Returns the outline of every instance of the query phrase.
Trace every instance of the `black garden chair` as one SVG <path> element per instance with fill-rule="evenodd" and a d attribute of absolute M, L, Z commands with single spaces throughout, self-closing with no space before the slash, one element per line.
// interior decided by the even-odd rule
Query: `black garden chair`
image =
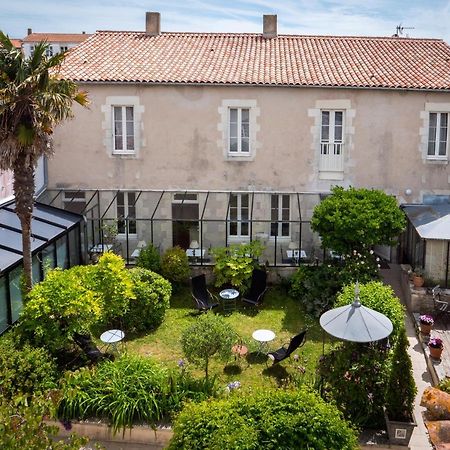
<path fill-rule="evenodd" d="M 290 356 L 295 350 L 304 345 L 306 338 L 306 330 L 303 330 L 297 335 L 292 338 L 289 343 L 288 347 L 282 347 L 277 350 L 273 352 L 268 352 L 268 357 L 272 360 L 274 365 L 282 361 Z"/>
<path fill-rule="evenodd" d="M 219 305 L 218 299 L 207 289 L 206 284 L 206 278 L 204 274 L 202 274 L 191 278 L 192 296 L 195 302 L 196 308 L 200 311 L 206 311 L 211 310 Z"/>
<path fill-rule="evenodd" d="M 253 305 L 258 306 L 262 303 L 264 295 L 267 290 L 267 274 L 265 271 L 258 269 L 254 269 L 252 275 L 251 287 L 247 294 L 244 295 L 242 299 L 245 302 Z"/>

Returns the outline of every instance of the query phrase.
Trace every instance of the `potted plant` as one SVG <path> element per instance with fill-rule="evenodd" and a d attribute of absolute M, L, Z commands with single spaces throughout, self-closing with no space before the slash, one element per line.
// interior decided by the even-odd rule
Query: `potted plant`
<path fill-rule="evenodd" d="M 419 268 L 416 268 L 413 273 L 413 283 L 415 287 L 422 287 L 424 283 L 424 279 L 423 274 L 424 276 L 423 270 Z"/>
<path fill-rule="evenodd" d="M 440 360 L 443 349 L 443 343 L 442 339 L 437 337 L 434 337 L 429 340 L 428 345 L 430 356 L 434 359 Z"/>
<path fill-rule="evenodd" d="M 424 314 L 426 315 L 421 315 L 419 318 L 420 328 L 420 332 L 424 335 L 430 335 L 431 329 L 434 323 L 434 320 L 432 316 L 428 315 Z"/>
<path fill-rule="evenodd" d="M 391 444 L 408 446 L 414 428 L 416 424 L 413 413 L 415 396 L 417 391 L 413 376 L 411 360 L 407 351 L 408 345 L 408 341 L 404 328 L 399 334 L 392 358 L 388 381 L 385 393 L 385 406 L 384 411 L 389 439 Z"/>

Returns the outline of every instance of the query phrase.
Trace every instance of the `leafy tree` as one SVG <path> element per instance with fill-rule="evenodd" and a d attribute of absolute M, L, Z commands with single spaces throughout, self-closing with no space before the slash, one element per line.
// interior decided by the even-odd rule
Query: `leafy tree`
<path fill-rule="evenodd" d="M 406 223 L 404 215 L 397 205 L 395 198 L 386 194 L 381 190 L 358 189 L 351 187 L 347 190 L 342 187 L 336 186 L 332 189 L 332 194 L 315 207 L 311 222 L 311 226 L 314 231 L 320 234 L 323 246 L 334 250 L 342 254 L 349 254 L 354 250 L 361 252 L 368 249 L 374 245 L 393 245 L 393 239 L 403 231 Z"/>
<path fill-rule="evenodd" d="M 150 270 L 157 273 L 161 272 L 161 260 L 159 252 L 157 248 L 156 248 L 150 243 L 145 247 L 141 249 L 138 257 L 135 264 L 139 267 Z"/>
<path fill-rule="evenodd" d="M 217 354 L 223 359 L 227 359 L 231 354 L 231 348 L 237 337 L 235 332 L 220 315 L 218 316 L 211 312 L 209 312 L 200 316 L 195 323 L 183 331 L 181 340 L 183 351 L 189 361 L 202 367 L 205 371 L 205 377 L 208 378 L 208 368 L 210 358 Z"/>
<path fill-rule="evenodd" d="M 190 274 L 189 262 L 185 250 L 178 246 L 167 249 L 161 260 L 161 274 L 172 283 L 174 290 L 187 281 Z"/>
<path fill-rule="evenodd" d="M 74 102 L 84 106 L 88 103 L 86 93 L 79 91 L 75 83 L 59 78 L 57 70 L 64 59 L 63 53 L 50 57 L 46 56 L 47 44 L 42 42 L 35 46 L 34 54 L 30 58 L 26 58 L 20 49 L 16 49 L 6 35 L 0 32 L 0 170 L 12 170 L 14 175 L 13 185 L 16 203 L 16 212 L 21 222 L 25 287 L 27 292 L 31 291 L 32 283 L 31 240 L 31 222 L 35 184 L 34 178 L 35 168 L 39 157 L 52 154 L 52 143 L 51 136 L 55 125 L 72 116 L 71 108 Z"/>

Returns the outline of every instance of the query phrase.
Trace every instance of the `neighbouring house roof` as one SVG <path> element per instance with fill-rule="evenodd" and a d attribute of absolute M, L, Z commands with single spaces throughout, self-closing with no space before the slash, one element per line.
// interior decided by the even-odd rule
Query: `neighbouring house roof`
<path fill-rule="evenodd" d="M 33 210 L 31 226 L 32 231 L 31 248 L 33 254 L 45 247 L 52 241 L 65 234 L 77 224 L 84 219 L 81 215 L 70 212 L 36 202 Z M 0 206 L 0 275 L 12 266 L 16 265 L 22 258 L 22 235 L 20 222 L 15 212 L 15 203 L 13 201 Z"/>
<path fill-rule="evenodd" d="M 83 33 L 76 34 L 56 33 L 31 33 L 24 38 L 23 41 L 28 43 L 33 42 L 38 42 L 45 41 L 49 42 L 74 43 L 80 43 L 86 40 L 91 35 Z"/>
<path fill-rule="evenodd" d="M 437 240 L 450 240 L 450 204 L 446 203 L 440 203 L 438 204 L 406 205 L 403 205 L 402 208 L 405 212 L 418 233 L 422 239 Z"/>
<path fill-rule="evenodd" d="M 22 40 L 20 39 L 10 39 L 14 47 L 20 49 L 22 45 Z"/>
<path fill-rule="evenodd" d="M 126 82 L 222 84 L 327 87 L 371 88 L 437 90 L 450 90 L 450 48 L 443 40 L 431 39 L 281 35 L 268 39 L 259 34 L 205 33 L 180 33 L 168 32 L 153 36 L 140 32 L 98 31 L 72 51 L 67 57 L 62 70 L 63 75 L 75 81 L 86 82 Z"/>

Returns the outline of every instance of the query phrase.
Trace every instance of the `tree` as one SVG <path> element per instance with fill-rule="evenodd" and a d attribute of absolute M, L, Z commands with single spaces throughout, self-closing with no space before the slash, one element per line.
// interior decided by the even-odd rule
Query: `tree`
<path fill-rule="evenodd" d="M 205 370 L 205 379 L 208 375 L 209 359 L 213 356 L 217 354 L 223 359 L 227 359 L 231 354 L 232 345 L 236 342 L 237 336 L 235 332 L 225 321 L 222 317 L 218 316 L 211 312 L 209 312 L 199 317 L 194 324 L 183 331 L 181 340 L 183 351 L 189 361 L 199 365 Z"/>
<path fill-rule="evenodd" d="M 72 106 L 74 102 L 87 106 L 87 94 L 78 90 L 76 83 L 58 77 L 58 68 L 65 58 L 63 53 L 47 58 L 46 53 L 48 46 L 44 41 L 36 45 L 33 55 L 27 59 L 19 49 L 14 48 L 10 40 L 4 33 L 0 32 L 0 170 L 12 170 L 14 177 L 13 185 L 16 211 L 21 223 L 22 235 L 24 277 L 26 292 L 30 291 L 32 286 L 31 251 L 31 220 L 33 209 L 33 199 L 35 188 L 34 176 L 36 164 L 42 155 L 52 155 L 52 134 L 54 126 L 72 116 Z"/>
<path fill-rule="evenodd" d="M 342 254 L 349 254 L 354 251 L 364 252 L 374 245 L 393 245 L 393 240 L 405 229 L 405 216 L 398 206 L 395 198 L 379 190 L 359 189 L 351 187 L 346 190 L 341 187 L 335 186 L 332 190 L 332 194 L 315 207 L 311 223 L 312 229 L 320 234 L 323 246 L 334 250 Z"/>

